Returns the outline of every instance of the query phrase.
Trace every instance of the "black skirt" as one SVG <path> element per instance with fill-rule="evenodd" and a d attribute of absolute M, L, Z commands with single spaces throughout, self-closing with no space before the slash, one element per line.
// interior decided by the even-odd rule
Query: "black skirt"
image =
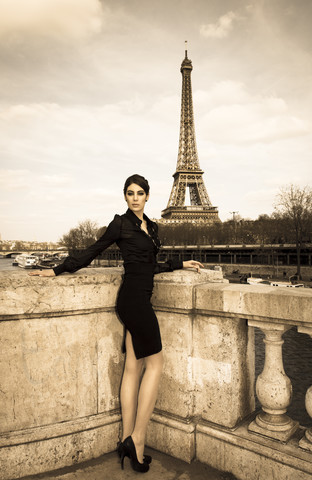
<path fill-rule="evenodd" d="M 154 265 L 145 263 L 134 263 L 125 265 L 125 272 L 123 281 L 117 299 L 117 313 L 125 328 L 125 333 L 127 329 L 131 333 L 134 351 L 137 359 L 143 358 L 157 353 L 162 350 L 162 345 L 158 321 L 151 304 L 151 299 L 153 288 Z M 125 351 L 125 340 L 123 346 L 123 351 Z"/>

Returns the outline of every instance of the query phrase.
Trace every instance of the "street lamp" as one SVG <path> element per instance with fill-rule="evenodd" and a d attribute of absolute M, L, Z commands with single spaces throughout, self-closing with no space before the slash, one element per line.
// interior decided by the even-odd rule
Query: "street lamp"
<path fill-rule="evenodd" d="M 240 212 L 236 211 L 233 211 L 228 213 L 231 213 L 233 216 L 234 232 L 234 242 L 236 245 L 237 239 L 237 227 L 236 223 L 235 214 L 237 214 Z"/>

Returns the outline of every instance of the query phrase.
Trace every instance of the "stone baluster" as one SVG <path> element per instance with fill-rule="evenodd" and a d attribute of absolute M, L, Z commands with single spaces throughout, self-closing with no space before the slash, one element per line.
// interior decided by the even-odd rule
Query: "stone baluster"
<path fill-rule="evenodd" d="M 304 449 L 307 450 L 312 451 L 312 427 L 306 429 L 305 434 L 303 437 L 299 442 L 299 446 Z M 305 406 L 308 413 L 311 418 L 312 418 L 312 386 L 310 386 L 307 391 L 306 393 L 305 400 Z M 312 328 L 304 327 L 299 327 L 298 325 L 298 332 L 308 334 L 312 339 Z"/>
<path fill-rule="evenodd" d="M 248 429 L 252 432 L 285 442 L 291 437 L 298 428 L 299 424 L 286 415 L 287 409 L 291 401 L 292 393 L 292 387 L 291 382 L 285 373 L 283 365 L 282 350 L 283 341 L 282 336 L 292 326 L 251 320 L 248 322 L 249 326 L 258 327 L 265 333 L 265 360 L 263 372 L 258 376 L 256 383 L 256 393 L 262 407 L 262 411 L 258 414 L 253 422 L 249 425 Z"/>

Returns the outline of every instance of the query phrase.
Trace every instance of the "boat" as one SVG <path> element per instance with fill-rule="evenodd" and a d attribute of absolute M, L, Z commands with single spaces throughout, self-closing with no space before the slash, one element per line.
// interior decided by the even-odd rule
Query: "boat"
<path fill-rule="evenodd" d="M 299 288 L 304 287 L 304 284 L 299 283 L 281 282 L 277 281 L 275 282 L 271 282 L 271 286 L 284 287 Z"/>
<path fill-rule="evenodd" d="M 50 269 L 55 267 L 60 264 L 62 260 L 59 255 L 52 255 L 48 253 L 43 253 L 45 254 L 38 255 L 38 257 L 37 268 Z"/>
<path fill-rule="evenodd" d="M 19 254 L 15 259 L 15 264 L 16 262 L 18 266 L 22 268 L 35 268 L 38 262 L 38 258 L 36 256 L 27 254 Z"/>
<path fill-rule="evenodd" d="M 46 269 L 50 269 L 55 267 L 61 263 L 62 262 L 59 262 L 54 259 L 39 259 L 37 266 L 37 268 Z"/>
<path fill-rule="evenodd" d="M 254 285 L 263 285 L 277 287 L 284 287 L 299 288 L 304 287 L 304 284 L 299 283 L 295 283 L 279 281 L 273 281 L 265 280 L 261 278 L 252 277 L 248 277 L 250 278 L 247 278 L 247 284 Z"/>
<path fill-rule="evenodd" d="M 250 277 L 245 281 L 250 285 L 271 285 L 271 282 L 267 280 L 265 280 L 261 278 L 254 277 Z"/>

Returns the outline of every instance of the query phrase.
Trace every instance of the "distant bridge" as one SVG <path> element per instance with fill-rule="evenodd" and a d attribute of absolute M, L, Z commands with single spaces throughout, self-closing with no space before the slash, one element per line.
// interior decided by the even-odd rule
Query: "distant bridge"
<path fill-rule="evenodd" d="M 259 245 L 261 244 L 245 245 L 233 244 L 231 245 L 186 245 L 162 246 L 158 256 L 158 261 L 163 261 L 169 258 L 178 258 L 181 260 L 196 260 L 203 263 L 218 264 L 233 264 L 237 265 L 241 264 L 258 265 L 297 266 L 296 244 L 273 244 Z M 98 258 L 107 260 L 121 262 L 121 253 L 118 247 L 112 246 L 101 254 Z M 301 246 L 301 266 L 312 266 L 312 244 L 306 244 Z"/>
<path fill-rule="evenodd" d="M 42 254 L 44 253 L 52 256 L 55 255 L 62 253 L 67 253 L 63 251 L 65 250 L 56 250 L 52 251 L 42 250 L 38 250 L 34 251 L 4 251 L 0 252 L 0 258 L 13 258 L 21 254 L 26 254 L 31 255 Z"/>

